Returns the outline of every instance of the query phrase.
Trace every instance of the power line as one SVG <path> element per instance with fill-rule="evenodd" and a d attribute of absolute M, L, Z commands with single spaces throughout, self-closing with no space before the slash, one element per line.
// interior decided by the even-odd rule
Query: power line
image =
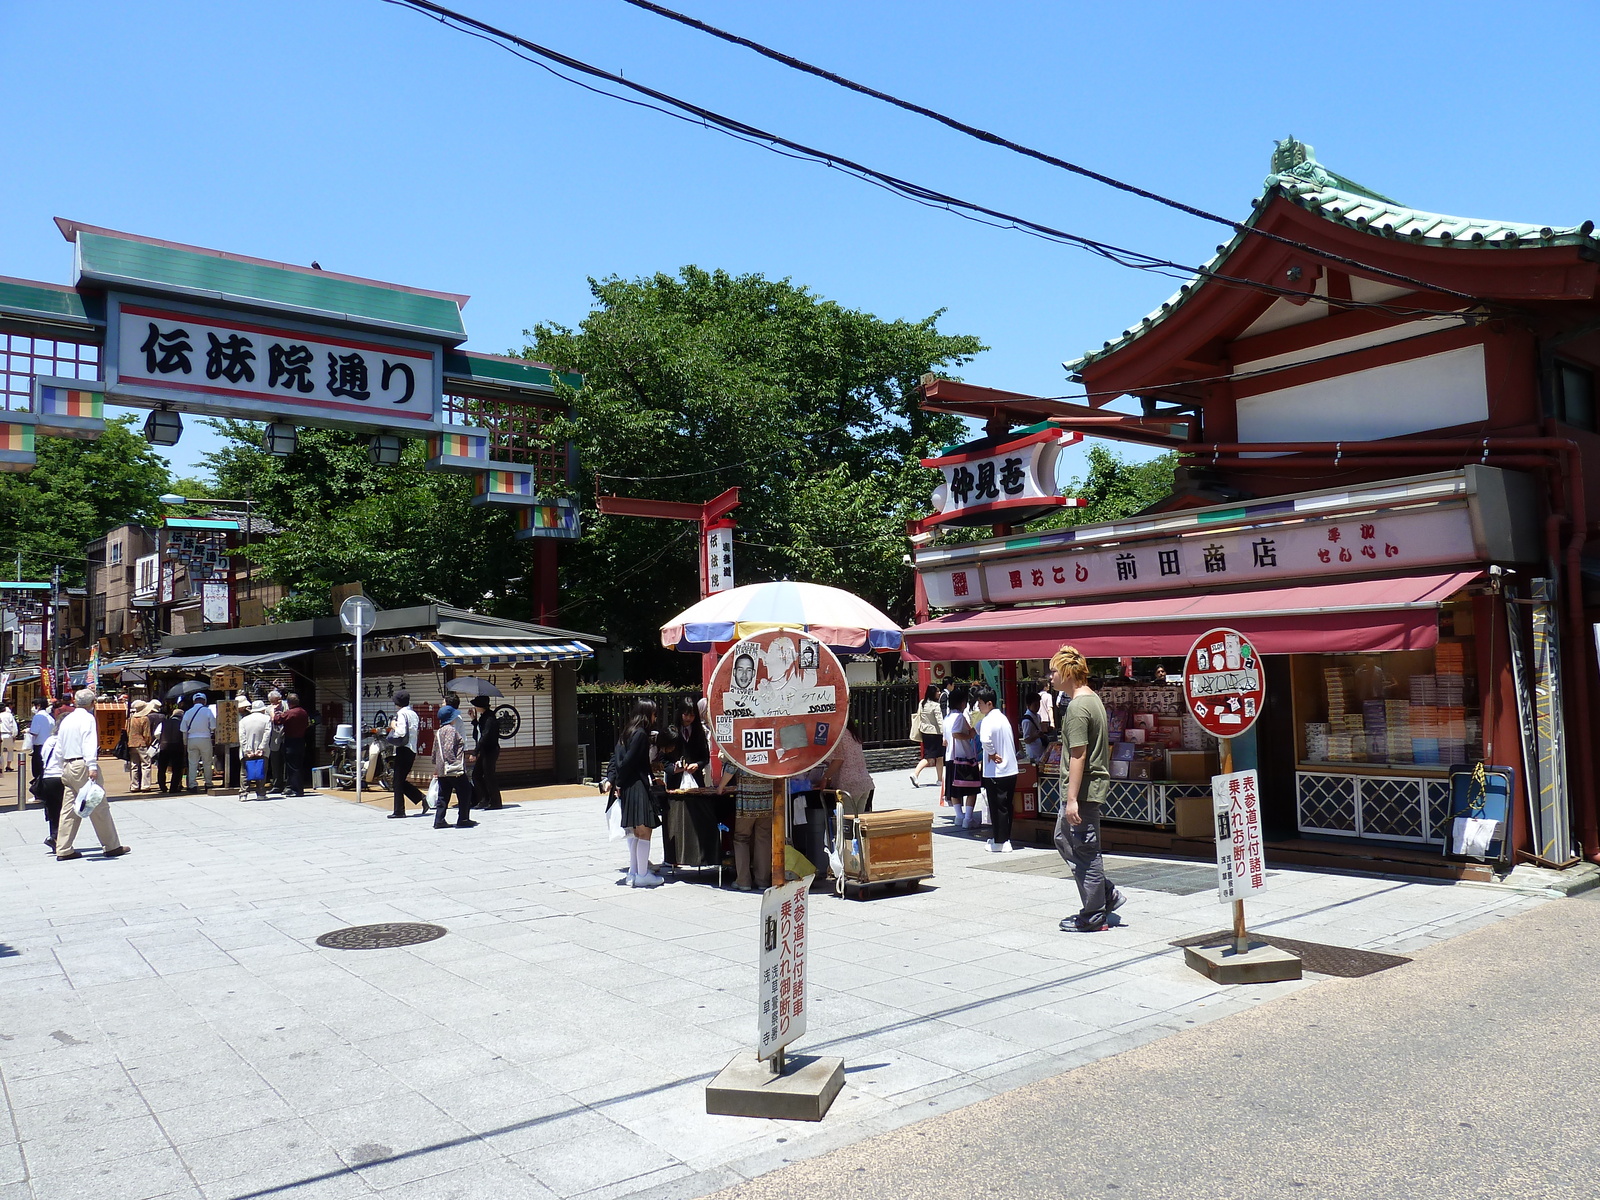
<path fill-rule="evenodd" d="M 1184 278 L 1198 276 L 1280 297 L 1305 298 L 1304 292 L 1182 263 L 1080 235 L 916 184 L 828 151 L 817 149 L 635 82 L 428 0 L 383 0 L 433 18 L 452 29 L 479 38 L 588 91 L 715 130 L 791 158 L 814 162 L 846 173 L 908 199 L 991 227 L 1012 229 L 1049 241 L 1085 249 L 1121 266 Z M 659 103 L 638 100 L 586 83 L 548 65 L 552 63 L 643 95 Z M 1341 309 L 1373 309 L 1397 315 L 1435 316 L 1431 311 L 1409 310 L 1381 303 L 1333 300 Z M 1481 305 L 1486 302 L 1464 293 L 1449 293 Z M 1433 291 L 1449 290 L 1423 284 Z"/>
<path fill-rule="evenodd" d="M 1249 235 L 1264 238 L 1398 281 L 1465 299 L 1477 298 L 1335 254 L 1320 248 L 1216 214 L 1019 143 L 961 121 L 937 111 L 849 79 L 828 70 L 648 0 L 622 0 L 631 5 L 749 50 L 796 70 L 935 121 L 971 137 L 1095 181 L 1105 185 Z"/>

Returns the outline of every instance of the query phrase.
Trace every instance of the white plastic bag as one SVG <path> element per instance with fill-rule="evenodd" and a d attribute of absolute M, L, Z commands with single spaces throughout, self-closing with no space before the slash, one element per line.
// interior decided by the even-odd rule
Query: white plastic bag
<path fill-rule="evenodd" d="M 431 779 L 426 795 L 426 799 L 427 805 L 431 808 L 436 808 L 439 802 L 440 792 L 440 785 L 439 778 L 436 776 Z"/>
<path fill-rule="evenodd" d="M 1455 818 L 1453 825 L 1453 853 L 1459 856 L 1486 857 L 1499 823 L 1490 819 L 1464 816 Z"/>
<path fill-rule="evenodd" d="M 85 818 L 106 799 L 105 791 L 96 781 L 90 780 L 77 792 L 74 809 L 79 818 Z"/>
<path fill-rule="evenodd" d="M 605 811 L 605 818 L 609 840 L 621 840 L 624 835 L 621 810 L 622 804 L 619 797 L 608 804 Z"/>

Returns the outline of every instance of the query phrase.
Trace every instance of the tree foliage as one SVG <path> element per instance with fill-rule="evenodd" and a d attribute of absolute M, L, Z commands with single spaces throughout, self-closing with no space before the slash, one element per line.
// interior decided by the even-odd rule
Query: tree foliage
<path fill-rule="evenodd" d="M 1107 448 L 1103 443 L 1095 442 L 1088 449 L 1088 469 L 1084 477 L 1072 479 L 1064 489 L 1065 494 L 1085 499 L 1086 506 L 1063 510 L 1061 518 L 1048 523 L 1052 525 L 1076 525 L 1118 520 L 1134 515 L 1172 494 L 1176 454 L 1164 454 L 1146 461 L 1131 460 Z"/>
<path fill-rule="evenodd" d="M 902 564 L 905 520 L 925 512 L 935 476 L 914 461 L 963 434 L 960 420 L 921 412 L 915 390 L 922 374 L 960 365 L 985 348 L 976 337 L 940 333 L 937 312 L 920 321 L 886 320 L 826 300 L 789 281 L 691 268 L 674 275 L 590 281 L 595 307 L 577 329 L 543 324 L 530 331 L 525 355 L 586 376 L 583 388 L 570 394 L 574 416 L 561 431 L 576 440 L 583 472 L 584 533 L 579 543 L 563 548 L 561 625 L 606 632 L 642 656 L 634 668 L 663 676 L 682 672 L 685 663 L 650 659 L 660 625 L 698 597 L 697 530 L 687 523 L 599 516 L 589 484 L 609 493 L 697 503 L 737 486 L 736 583 L 787 578 L 841 585 L 905 620 L 910 616 L 911 579 Z"/>
<path fill-rule="evenodd" d="M 14 564 L 16 551 L 22 551 L 24 579 L 44 579 L 59 562 L 65 584 L 80 585 L 85 581 L 84 545 L 123 523 L 154 521 L 163 511 L 158 497 L 171 487 L 167 465 L 133 427 L 134 417 L 109 419 L 101 436 L 96 441 L 40 436 L 36 442 L 37 464 L 31 473 L 0 474 L 0 529 L 4 529 L 5 559 Z"/>
<path fill-rule="evenodd" d="M 257 502 L 252 511 L 278 527 L 250 556 L 290 589 L 289 597 L 273 610 L 275 619 L 288 620 L 331 614 L 330 586 L 358 580 L 380 608 L 435 602 L 527 619 L 530 604 L 522 592 L 528 548 L 514 539 L 514 522 L 506 512 L 471 505 L 471 477 L 425 470 L 425 444 L 408 441 L 401 464 L 383 468 L 370 463 L 366 436 L 337 430 L 301 429 L 296 453 L 279 459 L 261 450 L 261 427 L 249 422 L 222 420 L 210 422 L 225 438 L 223 447 L 203 460 L 215 480 L 214 494 Z"/>

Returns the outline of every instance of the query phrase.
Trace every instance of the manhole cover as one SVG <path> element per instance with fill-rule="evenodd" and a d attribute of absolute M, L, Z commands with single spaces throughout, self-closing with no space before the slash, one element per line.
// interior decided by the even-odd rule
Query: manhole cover
<path fill-rule="evenodd" d="M 321 947 L 353 950 L 400 947 L 428 942 L 444 936 L 448 930 L 438 925 L 417 923 L 385 923 L 344 928 L 321 935 L 315 940 Z"/>
<path fill-rule="evenodd" d="M 1336 977 L 1355 978 L 1372 974 L 1411 962 L 1411 958 L 1324 944 L 1307 942 L 1251 931 L 1250 937 L 1301 957 L 1303 970 Z M 1169 944 L 1179 947 L 1222 944 L 1232 938 L 1232 930 L 1221 930 L 1213 933 L 1180 939 Z"/>

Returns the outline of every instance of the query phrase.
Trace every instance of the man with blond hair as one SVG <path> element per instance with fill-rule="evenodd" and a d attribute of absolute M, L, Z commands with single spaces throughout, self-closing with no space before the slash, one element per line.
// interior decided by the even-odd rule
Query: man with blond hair
<path fill-rule="evenodd" d="M 1072 866 L 1080 898 L 1080 912 L 1059 922 L 1062 931 L 1099 932 L 1109 928 L 1109 917 L 1126 899 L 1105 875 L 1100 836 L 1101 811 L 1110 789 L 1108 716 L 1101 700 L 1088 683 L 1088 661 L 1074 646 L 1063 645 L 1051 659 L 1052 679 L 1058 690 L 1066 694 L 1066 704 L 1059 708 L 1062 754 L 1061 764 L 1061 807 L 1054 833 L 1054 842 L 1063 859 Z"/>
<path fill-rule="evenodd" d="M 56 751 L 59 755 L 63 788 L 62 805 L 55 849 L 56 859 L 64 861 L 83 857 L 73 844 L 81 823 L 76 807 L 78 794 L 90 781 L 99 779 L 97 722 L 94 715 L 95 691 L 85 688 L 74 695 L 76 709 L 62 717 L 56 731 Z M 128 854 L 129 848 L 121 843 L 106 800 L 102 800 L 88 814 L 106 859 Z"/>

